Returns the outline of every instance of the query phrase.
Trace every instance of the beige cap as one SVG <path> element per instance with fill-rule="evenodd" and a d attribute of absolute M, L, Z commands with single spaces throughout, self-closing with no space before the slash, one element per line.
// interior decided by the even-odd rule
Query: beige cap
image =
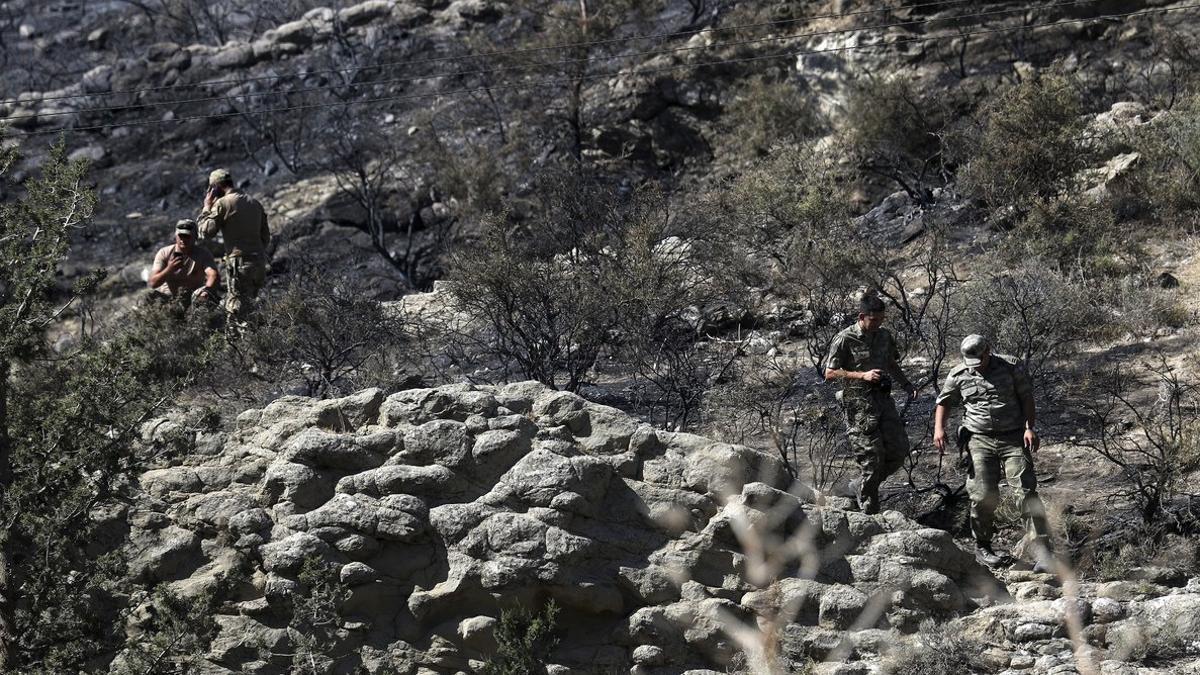
<path fill-rule="evenodd" d="M 210 172 L 209 181 L 209 186 L 215 186 L 219 184 L 232 182 L 232 175 L 227 169 L 219 168 Z"/>
<path fill-rule="evenodd" d="M 981 357 L 990 350 L 990 344 L 986 338 L 977 334 L 973 334 L 965 337 L 961 344 L 961 351 L 963 358 L 964 364 L 970 367 L 978 367 L 981 363 Z"/>

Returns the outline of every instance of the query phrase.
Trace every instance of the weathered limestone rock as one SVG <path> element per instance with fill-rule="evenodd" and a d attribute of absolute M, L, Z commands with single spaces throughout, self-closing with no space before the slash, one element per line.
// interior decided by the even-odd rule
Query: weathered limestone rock
<path fill-rule="evenodd" d="M 944 532 L 923 528 L 897 513 L 869 516 L 818 504 L 811 489 L 794 489 L 777 457 L 692 435 L 657 431 L 615 410 L 532 382 L 496 388 L 463 385 L 404 391 L 385 397 L 378 389 L 327 402 L 288 396 L 237 417 L 237 429 L 190 465 L 151 470 L 140 478 L 151 509 L 130 517 L 137 579 L 212 588 L 218 571 L 244 565 L 256 581 L 234 601 L 241 614 L 223 626 L 207 661 L 215 668 L 268 674 L 288 672 L 289 661 L 239 647 L 239 635 L 250 635 L 286 654 L 290 637 L 276 628 L 308 590 L 299 573 L 313 561 L 328 565 L 345 592 L 338 643 L 365 668 L 405 662 L 405 672 L 466 672 L 495 649 L 499 612 L 517 602 L 532 609 L 553 598 L 570 627 L 551 667 L 556 672 L 587 672 L 591 669 L 725 670 L 739 652 L 735 630 L 781 630 L 786 651 L 818 656 L 831 653 L 847 634 L 855 654 L 879 654 L 884 628 L 912 632 L 925 618 L 948 618 L 972 611 L 979 578 L 992 578 Z M 770 573 L 753 551 L 754 536 L 803 542 L 796 564 Z M 1028 639 L 1059 630 L 1060 621 L 1019 620 L 1005 615 L 996 619 Z M 164 444 L 189 433 L 184 421 L 160 424 L 146 442 Z M 359 631 L 368 631 L 372 645 L 396 645 L 384 651 L 363 648 Z"/>

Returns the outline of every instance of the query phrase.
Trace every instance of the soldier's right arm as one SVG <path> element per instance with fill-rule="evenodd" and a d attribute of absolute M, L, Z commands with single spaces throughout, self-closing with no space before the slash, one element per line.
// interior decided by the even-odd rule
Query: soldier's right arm
<path fill-rule="evenodd" d="M 218 199 L 210 209 L 203 211 L 198 220 L 198 228 L 201 239 L 213 239 L 221 230 L 224 224 L 226 209 L 223 199 Z"/>
<path fill-rule="evenodd" d="M 154 259 L 148 281 L 148 286 L 153 289 L 157 289 L 166 282 L 171 273 L 167 268 L 168 256 L 164 254 L 165 249 L 157 252 Z"/>
<path fill-rule="evenodd" d="M 946 445 L 945 434 L 945 420 L 950 409 L 962 402 L 960 386 L 956 376 L 956 371 L 952 371 L 946 378 L 944 385 L 937 398 L 935 411 L 933 443 L 940 453 L 944 453 Z"/>
<path fill-rule="evenodd" d="M 952 370 L 947 376 L 943 386 L 936 399 L 936 405 L 940 407 L 952 408 L 962 403 L 961 387 L 957 377 L 957 370 Z"/>
<path fill-rule="evenodd" d="M 840 334 L 834 338 L 824 362 L 825 369 L 824 374 L 825 381 L 832 381 L 836 379 L 861 379 L 861 373 L 845 369 L 850 365 L 850 359 L 844 335 Z"/>
<path fill-rule="evenodd" d="M 842 337 L 840 333 L 833 338 L 823 362 L 823 376 L 826 381 L 830 381 L 835 378 L 830 374 L 836 371 L 842 367 L 840 354 L 842 342 Z"/>

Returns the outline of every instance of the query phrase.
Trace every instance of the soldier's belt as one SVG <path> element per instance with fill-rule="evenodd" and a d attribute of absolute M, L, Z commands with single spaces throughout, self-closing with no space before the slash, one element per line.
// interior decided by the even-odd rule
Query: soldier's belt
<path fill-rule="evenodd" d="M 969 431 L 970 435 L 984 436 L 997 439 L 1018 434 L 1023 434 L 1024 428 L 1018 427 L 1010 430 L 998 431 Z"/>
<path fill-rule="evenodd" d="M 261 260 L 265 258 L 265 253 L 259 252 L 235 252 L 226 255 L 224 258 L 226 261 L 239 259 L 246 262 L 253 262 Z"/>

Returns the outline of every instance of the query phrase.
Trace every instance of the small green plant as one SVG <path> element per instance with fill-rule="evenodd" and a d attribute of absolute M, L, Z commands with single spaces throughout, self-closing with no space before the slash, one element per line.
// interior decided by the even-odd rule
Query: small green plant
<path fill-rule="evenodd" d="M 337 641 L 337 632 L 340 627 L 340 609 L 347 596 L 347 591 L 338 578 L 338 566 L 314 557 L 305 560 L 298 578 L 303 589 L 293 600 L 293 615 L 289 625 L 289 635 L 294 646 L 291 672 L 304 675 L 323 675 L 332 669 L 334 658 L 329 654 Z"/>
<path fill-rule="evenodd" d="M 225 597 L 236 585 L 244 580 L 243 571 L 237 570 L 232 573 L 221 575 L 217 582 L 195 595 L 186 595 L 176 592 L 164 584 L 155 589 L 150 600 L 143 608 L 148 619 L 141 622 L 139 634 L 126 643 L 126 649 L 114 662 L 113 675 L 142 675 L 146 673 L 189 673 L 200 664 L 219 628 L 214 618 Z"/>
<path fill-rule="evenodd" d="M 553 600 L 549 600 L 539 611 L 534 612 L 521 607 L 503 610 L 494 635 L 498 646 L 496 655 L 488 661 L 482 670 L 483 675 L 534 675 L 546 672 L 545 665 L 549 655 L 559 642 L 557 622 L 560 609 Z"/>

